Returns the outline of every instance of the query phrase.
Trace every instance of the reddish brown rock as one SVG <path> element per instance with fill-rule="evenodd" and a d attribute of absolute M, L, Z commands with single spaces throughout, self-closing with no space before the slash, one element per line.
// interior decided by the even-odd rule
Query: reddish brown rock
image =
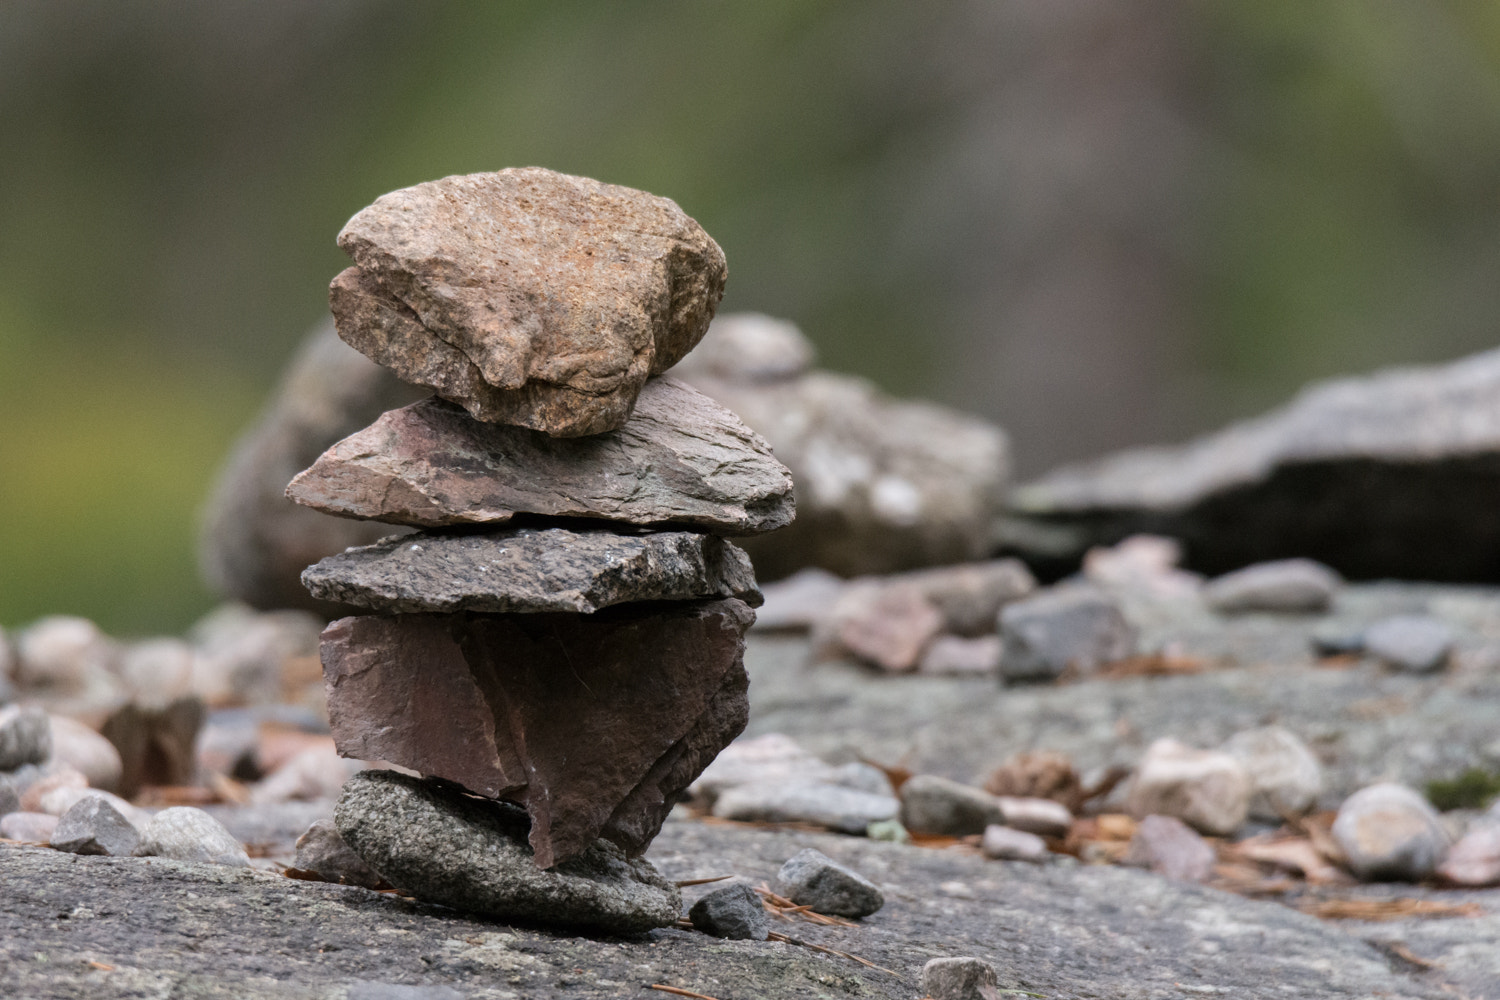
<path fill-rule="evenodd" d="M 524 426 L 562 437 L 596 434 L 622 426 L 646 378 L 670 368 L 701 339 L 722 295 L 727 266 L 718 245 L 672 201 L 643 192 L 538 168 L 518 168 L 431 181 L 384 195 L 350 219 L 337 240 L 359 267 L 336 278 L 330 298 L 341 337 L 408 380 L 430 386 L 484 420 Z"/>
<path fill-rule="evenodd" d="M 324 633 L 323 655 L 331 725 L 341 754 L 381 759 L 524 805 L 532 819 L 530 839 L 539 866 L 549 867 L 576 855 L 601 836 L 633 855 L 643 852 L 679 794 L 743 728 L 748 717 L 742 638 L 754 615 L 744 603 L 730 599 L 651 606 L 628 605 L 589 615 L 559 614 L 370 616 L 336 621 Z"/>
<path fill-rule="evenodd" d="M 334 445 L 287 486 L 287 495 L 299 503 L 333 514 L 420 526 L 506 523 L 520 513 L 605 519 L 643 525 L 684 524 L 736 535 L 767 531 L 789 524 L 794 514 L 791 475 L 774 457 L 768 445 L 727 409 L 680 382 L 663 377 L 646 384 L 630 423 L 617 431 L 580 439 L 553 439 L 526 429 L 478 422 L 453 405 L 430 399 L 384 414 L 374 424 Z"/>
<path fill-rule="evenodd" d="M 118 788 L 119 794 L 128 798 L 147 785 L 188 786 L 195 781 L 197 762 L 195 743 L 206 714 L 204 703 L 194 695 L 177 699 L 164 706 L 156 707 L 130 703 L 119 708 L 104 721 L 100 732 L 118 751 L 122 767 Z"/>

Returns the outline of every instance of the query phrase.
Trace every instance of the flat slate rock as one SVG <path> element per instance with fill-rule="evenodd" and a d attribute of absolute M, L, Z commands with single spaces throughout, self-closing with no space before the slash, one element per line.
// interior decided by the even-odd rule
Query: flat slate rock
<path fill-rule="evenodd" d="M 791 474 L 772 454 L 769 445 L 720 404 L 675 379 L 658 378 L 646 383 L 630 420 L 619 430 L 584 438 L 558 440 L 528 429 L 478 422 L 450 403 L 430 399 L 384 414 L 375 423 L 337 443 L 291 481 L 286 494 L 299 503 L 331 514 L 425 527 L 465 524 L 505 524 L 519 514 L 606 519 L 640 525 L 686 525 L 734 535 L 770 531 L 790 523 L 794 515 Z"/>
<path fill-rule="evenodd" d="M 591 612 L 626 602 L 734 597 L 756 607 L 762 601 L 748 556 L 735 545 L 715 536 L 686 532 L 654 532 L 622 535 L 605 529 L 521 528 L 484 534 L 462 535 L 421 533 L 387 540 L 326 558 L 302 573 L 303 584 L 317 598 L 387 612 Z"/>
<path fill-rule="evenodd" d="M 616 845 L 598 840 L 571 859 L 548 870 L 539 869 L 526 842 L 528 823 L 523 811 L 506 803 L 474 798 L 451 785 L 384 770 L 370 770 L 350 778 L 336 806 L 334 818 L 340 835 L 351 848 L 391 883 L 425 901 L 444 904 L 462 911 L 553 926 L 592 928 L 612 933 L 638 933 L 675 923 L 682 907 L 679 891 L 643 859 L 628 859 Z"/>
<path fill-rule="evenodd" d="M 524 805 L 531 817 L 530 841 L 538 864 L 547 867 L 575 856 L 601 836 L 636 856 L 648 845 L 681 793 L 742 729 L 749 714 L 743 665 L 744 636 L 754 613 L 738 600 L 624 606 L 593 614 L 363 616 L 338 620 L 325 629 L 322 652 L 331 728 L 340 753 L 357 759 L 382 760 Z"/>
<path fill-rule="evenodd" d="M 7 905 L 0 909 L 0 996 L 117 998 L 174 995 L 220 1000 L 336 1000 L 357 982 L 452 989 L 465 997 L 592 1000 L 650 993 L 644 986 L 659 983 L 718 997 L 910 999 L 921 995 L 922 967 L 933 957 L 970 956 L 993 964 L 1001 989 L 1021 989 L 1057 1000 L 1097 996 L 1130 1000 L 1206 996 L 1416 1000 L 1491 995 L 1500 976 L 1500 908 L 1492 893 L 1439 893 L 1411 886 L 1351 890 L 1480 904 L 1482 917 L 1362 924 L 1324 923 L 1280 905 L 1171 882 L 1142 871 L 1112 867 L 1002 864 L 967 855 L 842 837 L 670 822 L 648 856 L 665 878 L 683 880 L 737 873 L 755 884 L 772 881 L 785 859 L 810 846 L 880 883 L 888 902 L 854 929 L 799 922 L 782 928 L 797 940 L 853 954 L 892 973 L 784 942 L 731 941 L 669 927 L 633 940 L 504 923 L 357 887 L 298 881 L 259 871 L 157 860 L 75 857 L 44 849 L 0 845 L 0 883 L 7 887 Z M 1394 957 L 1380 942 L 1398 943 L 1437 968 L 1424 970 Z M 692 900 L 721 886 L 687 888 Z M 938 890 L 945 883 L 966 888 L 961 895 Z"/>
<path fill-rule="evenodd" d="M 1415 579 L 1458 582 L 1500 580 L 1500 522 L 1484 514 L 1500 486 L 1500 349 L 1439 366 L 1401 369 L 1312 385 L 1286 407 L 1181 445 L 1132 449 L 1093 462 L 1065 467 L 1014 490 L 1010 503 L 1018 523 L 1009 530 L 1024 555 L 1040 538 L 1047 542 L 1029 555 L 1076 560 L 1087 549 L 1142 532 L 1181 539 L 1189 567 L 1214 575 L 1266 560 L 1299 557 L 1320 560 L 1351 579 Z"/>
<path fill-rule="evenodd" d="M 535 167 L 438 179 L 383 195 L 348 221 L 337 240 L 358 266 L 336 277 L 329 297 L 343 339 L 409 381 L 428 386 L 484 421 L 524 426 L 563 437 L 596 434 L 623 426 L 646 379 L 671 367 L 700 341 L 721 298 L 727 271 L 723 251 L 671 200 L 632 189 Z"/>

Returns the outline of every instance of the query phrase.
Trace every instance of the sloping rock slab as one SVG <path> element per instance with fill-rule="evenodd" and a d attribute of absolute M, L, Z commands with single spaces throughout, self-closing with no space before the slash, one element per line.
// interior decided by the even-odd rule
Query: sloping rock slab
<path fill-rule="evenodd" d="M 757 607 L 762 601 L 748 557 L 738 547 L 718 537 L 686 532 L 659 532 L 625 535 L 606 530 L 520 529 L 473 535 L 419 534 L 391 539 L 329 557 L 302 573 L 303 584 L 318 598 L 388 612 L 592 612 L 623 602 L 735 597 Z"/>
<path fill-rule="evenodd" d="M 601 840 L 548 871 L 538 869 L 526 844 L 528 825 L 524 812 L 510 804 L 470 797 L 453 786 L 409 777 L 393 771 L 366 771 L 349 779 L 335 809 L 335 822 L 344 841 L 391 883 L 426 901 L 442 903 L 464 911 L 558 926 L 593 928 L 615 933 L 637 933 L 675 923 L 681 908 L 680 892 L 645 861 L 625 858 L 617 846 Z"/>
<path fill-rule="evenodd" d="M 344 618 L 325 629 L 322 651 L 331 727 L 340 752 L 347 757 L 382 760 L 453 781 L 477 793 L 507 798 L 525 806 L 532 819 L 530 839 L 538 864 L 546 868 L 576 855 L 601 836 L 635 856 L 646 848 L 680 793 L 743 728 L 749 714 L 743 665 L 744 635 L 754 615 L 742 602 L 731 600 L 620 607 L 592 615 L 403 615 Z"/>
<path fill-rule="evenodd" d="M 1020 534 L 1049 538 L 1053 556 L 1080 556 L 1086 548 L 1144 532 L 1181 538 L 1190 567 L 1213 574 L 1272 559 L 1306 557 L 1322 561 L 1349 577 L 1469 581 L 1500 581 L 1500 520 L 1484 514 L 1500 489 L 1500 358 L 1499 349 L 1442 366 L 1403 369 L 1313 385 L 1285 408 L 1179 446 L 1133 449 L 1090 463 L 1063 468 L 1015 490 L 1010 501 L 1022 524 L 1058 530 Z"/>
<path fill-rule="evenodd" d="M 791 475 L 771 453 L 770 447 L 726 408 L 680 382 L 662 377 L 645 385 L 630 422 L 617 431 L 584 438 L 555 439 L 528 429 L 477 422 L 453 405 L 431 399 L 386 414 L 369 427 L 337 443 L 291 481 L 286 494 L 299 503 L 329 513 L 423 527 L 463 524 L 504 524 L 520 513 L 605 519 L 641 525 L 679 524 L 733 534 L 769 531 L 790 524 L 794 513 Z"/>
<path fill-rule="evenodd" d="M 533 167 L 445 178 L 388 193 L 351 218 L 337 240 L 358 266 L 336 278 L 329 297 L 343 339 L 405 379 L 432 387 L 483 420 L 525 426 L 559 436 L 594 435 L 623 425 L 646 378 L 672 366 L 701 339 L 722 296 L 727 266 L 720 247 L 671 200 L 632 189 Z"/>
<path fill-rule="evenodd" d="M 464 916 L 455 911 L 353 887 L 303 882 L 255 871 L 140 859 L 78 858 L 41 849 L 0 846 L 0 880 L 7 888 L 7 905 L 0 909 L 0 995 L 118 998 L 163 995 L 290 1000 L 334 1000 L 360 981 L 451 988 L 464 997 L 593 1000 L 640 994 L 657 982 L 722 998 L 852 996 L 906 1000 L 920 994 L 921 968 L 931 957 L 976 956 L 995 965 L 1001 988 L 1026 990 L 1057 1000 L 1095 996 L 1136 1000 L 1193 996 L 1358 998 L 1380 996 L 1405 1000 L 1486 995 L 1494 989 L 1495 906 L 1486 917 L 1345 930 L 1270 903 L 1247 900 L 1125 869 L 1004 864 L 964 855 L 836 837 L 670 823 L 650 855 L 665 878 L 676 880 L 736 873 L 755 883 L 772 880 L 784 860 L 811 846 L 881 884 L 888 904 L 854 929 L 796 923 L 779 928 L 799 940 L 858 955 L 895 975 L 784 942 L 729 941 L 670 927 L 636 940 L 577 936 Z M 1359 938 L 1392 934 L 1441 968 L 1422 972 Z M 695 896 L 719 887 L 708 885 L 686 890 Z M 1429 937 L 1404 937 L 1411 926 Z"/>

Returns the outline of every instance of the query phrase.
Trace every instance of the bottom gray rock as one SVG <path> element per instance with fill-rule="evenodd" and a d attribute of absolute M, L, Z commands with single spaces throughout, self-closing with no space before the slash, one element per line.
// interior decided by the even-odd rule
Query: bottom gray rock
<path fill-rule="evenodd" d="M 634 934 L 676 923 L 681 907 L 680 892 L 643 859 L 628 860 L 619 848 L 602 840 L 549 870 L 538 869 L 527 841 L 528 823 L 524 812 L 511 804 L 468 796 L 452 785 L 381 770 L 367 770 L 349 779 L 335 809 L 335 825 L 345 842 L 388 881 L 420 899 L 504 919 Z"/>

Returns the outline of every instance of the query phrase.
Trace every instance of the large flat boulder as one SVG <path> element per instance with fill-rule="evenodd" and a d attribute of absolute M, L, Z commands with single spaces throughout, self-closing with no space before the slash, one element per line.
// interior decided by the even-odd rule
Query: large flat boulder
<path fill-rule="evenodd" d="M 739 548 L 719 537 L 689 532 L 650 532 L 622 534 L 600 529 L 522 528 L 472 535 L 422 533 L 390 539 L 330 556 L 303 572 L 303 583 L 315 597 L 386 612 L 591 612 L 626 602 L 736 597 L 756 607 L 762 601 L 748 557 Z"/>
<path fill-rule="evenodd" d="M 1181 538 L 1190 567 L 1215 574 L 1266 560 L 1299 557 L 1320 560 L 1349 577 L 1471 581 L 1500 581 L 1500 520 L 1491 509 L 1500 489 L 1500 353 L 1499 349 L 1440 366 L 1401 369 L 1312 385 L 1284 408 L 1178 446 L 1131 449 L 1094 462 L 1062 468 L 1017 489 L 1010 498 L 1023 554 L 1031 540 L 1044 539 L 1052 557 L 1075 558 L 1092 545 L 1113 543 L 1136 532 Z"/>
<path fill-rule="evenodd" d="M 382 760 L 453 781 L 481 795 L 507 798 L 525 807 L 531 818 L 530 842 L 538 865 L 548 867 L 574 857 L 600 836 L 635 856 L 645 849 L 681 792 L 741 730 L 749 716 L 742 650 L 753 612 L 740 601 L 731 599 L 640 607 L 627 605 L 591 615 L 556 614 L 364 616 L 337 620 L 325 630 L 322 651 L 331 728 L 340 752 L 347 757 Z"/>
<path fill-rule="evenodd" d="M 524 426 L 562 437 L 596 434 L 623 426 L 646 379 L 671 367 L 701 339 L 723 293 L 727 265 L 720 247 L 672 201 L 640 191 L 539 168 L 517 168 L 446 178 L 385 194 L 348 221 L 337 240 L 358 266 L 335 279 L 330 298 L 341 337 L 406 380 L 429 386 L 482 420 Z"/>
<path fill-rule="evenodd" d="M 289 483 L 286 494 L 299 503 L 327 513 L 425 527 L 461 524 L 505 524 L 519 514 L 606 519 L 640 525 L 686 525 L 728 534 L 764 532 L 787 525 L 793 519 L 792 478 L 763 439 L 711 398 L 671 378 L 658 378 L 645 385 L 630 422 L 618 430 L 585 438 L 556 439 L 524 428 L 478 422 L 453 404 L 431 399 L 385 414 L 372 425 L 338 442 Z"/>

